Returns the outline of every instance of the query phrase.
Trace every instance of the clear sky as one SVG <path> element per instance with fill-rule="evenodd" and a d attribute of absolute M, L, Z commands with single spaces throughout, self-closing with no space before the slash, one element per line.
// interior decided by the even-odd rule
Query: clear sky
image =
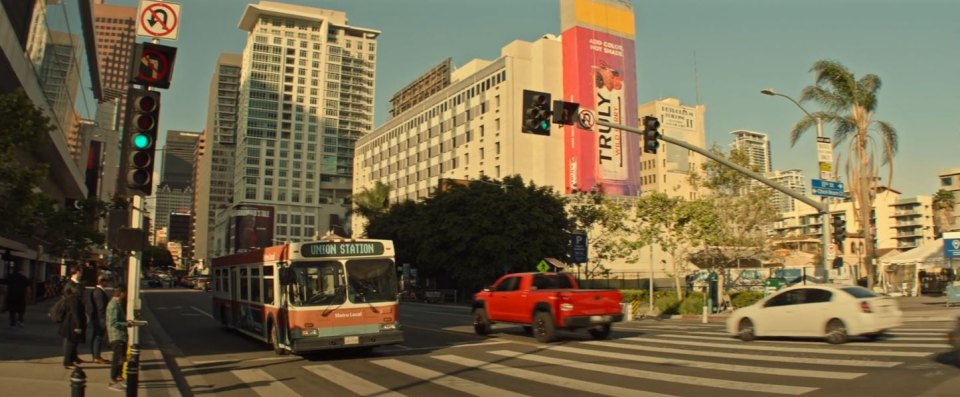
<path fill-rule="evenodd" d="M 767 133 L 771 138 L 774 170 L 801 169 L 808 179 L 816 175 L 815 130 L 810 129 L 792 149 L 788 141 L 789 131 L 804 114 L 787 99 L 762 95 L 759 90 L 769 88 L 796 98 L 804 87 L 815 83 L 810 68 L 816 60 L 833 59 L 845 65 L 857 76 L 874 73 L 883 80 L 876 117 L 897 127 L 901 143 L 894 162 L 893 187 L 908 196 L 933 194 L 939 187 L 937 171 L 960 166 L 960 22 L 960 0 L 633 0 L 637 29 L 638 103 L 664 97 L 678 97 L 685 105 L 705 104 L 707 143 L 727 146 L 732 130 L 743 129 Z M 532 41 L 547 33 L 560 34 L 559 0 L 289 0 L 285 2 L 345 11 L 351 25 L 380 30 L 376 80 L 375 125 L 385 122 L 391 95 L 448 56 L 459 66 L 475 58 L 492 60 L 499 57 L 501 47 L 516 39 Z M 207 93 L 216 58 L 220 52 L 242 52 L 246 34 L 236 27 L 248 0 L 181 0 L 183 11 L 179 40 L 162 42 L 179 48 L 172 87 L 163 93 L 161 129 L 199 131 L 205 126 Z M 137 0 L 107 0 L 109 4 L 136 5 Z M 803 105 L 811 112 L 820 110 L 814 102 Z M 828 125 L 825 133 L 832 137 L 832 127 Z M 885 169 L 880 173 L 887 184 Z"/>

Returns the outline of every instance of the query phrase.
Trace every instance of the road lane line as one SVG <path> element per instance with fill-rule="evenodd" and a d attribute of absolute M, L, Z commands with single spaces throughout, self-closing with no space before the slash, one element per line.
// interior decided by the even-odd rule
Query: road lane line
<path fill-rule="evenodd" d="M 324 379 L 330 380 L 335 384 L 361 396 L 394 397 L 406 397 L 406 395 L 391 391 L 379 385 L 325 363 L 324 365 L 319 365 L 303 366 L 304 369 Z"/>
<path fill-rule="evenodd" d="M 300 395 L 292 390 L 282 382 L 274 378 L 261 369 L 240 369 L 229 372 L 239 379 L 255 393 L 260 396 L 265 397 L 292 397 Z"/>
<path fill-rule="evenodd" d="M 205 311 L 203 311 L 203 310 L 193 306 L 190 306 L 191 309 L 211 319 L 213 319 L 213 316 Z"/>
<path fill-rule="evenodd" d="M 554 365 L 583 370 L 587 370 L 641 379 L 646 379 L 666 382 L 742 391 L 747 390 L 755 392 L 791 395 L 799 395 L 818 390 L 818 388 L 737 381 L 722 379 L 681 375 L 596 364 L 562 359 L 554 357 L 544 357 L 521 352 L 499 350 L 488 353 L 500 356 L 532 361 L 548 365 Z"/>
<path fill-rule="evenodd" d="M 904 352 L 898 351 L 875 351 L 834 349 L 826 347 L 820 348 L 805 348 L 781 346 L 760 345 L 756 344 L 732 343 L 700 342 L 685 340 L 667 340 L 649 337 L 632 337 L 621 339 L 650 343 L 681 345 L 682 346 L 693 346 L 710 347 L 724 349 L 765 351 L 802 353 L 812 353 L 842 355 L 873 356 L 906 357 L 925 357 L 933 353 Z M 682 338 L 678 336 L 673 336 L 661 335 L 673 338 Z M 691 337 L 688 339 L 701 339 L 697 337 Z"/>
<path fill-rule="evenodd" d="M 571 389 L 577 391 L 586 391 L 590 393 L 618 397 L 624 396 L 639 397 L 672 397 L 669 395 L 644 391 L 592 382 L 517 368 L 467 358 L 453 355 L 439 355 L 432 358 L 479 370 L 486 371 L 530 381 Z"/>
<path fill-rule="evenodd" d="M 420 379 L 427 382 L 456 390 L 468 394 L 479 396 L 496 396 L 525 397 L 526 395 L 472 381 L 462 378 L 446 374 L 421 367 L 394 359 L 374 360 L 372 363 L 397 372 Z"/>
<path fill-rule="evenodd" d="M 844 346 L 859 347 L 884 347 L 907 348 L 922 348 L 939 349 L 950 346 L 944 337 L 942 343 L 932 344 L 902 343 L 870 342 L 847 342 Z M 715 337 L 707 336 L 681 335 L 675 335 L 665 334 L 660 336 L 670 338 L 683 338 L 725 341 L 734 341 L 733 336 L 719 336 Z M 803 344 L 808 345 L 812 342 L 806 341 L 784 341 L 778 340 L 776 341 L 760 341 L 781 344 L 794 345 Z M 856 350 L 841 350 L 845 352 L 854 351 Z M 842 349 L 834 349 L 839 351 Z"/>
<path fill-rule="evenodd" d="M 825 371 L 781 368 L 716 363 L 679 359 L 601 351 L 561 346 L 551 346 L 547 350 L 560 352 L 616 359 L 638 362 L 713 370 L 735 372 L 809 378 L 850 380 L 866 375 L 865 373 L 853 372 Z"/>
<path fill-rule="evenodd" d="M 679 349 L 613 342 L 595 341 L 586 341 L 585 344 L 609 347 L 620 349 L 700 356 L 705 357 L 715 357 L 758 361 L 781 362 L 794 358 L 787 356 L 774 356 L 768 355 L 705 351 L 701 349 L 690 350 L 686 349 Z M 901 362 L 861 360 L 833 359 L 804 357 L 798 364 L 826 365 L 843 366 L 889 368 L 903 363 Z"/>

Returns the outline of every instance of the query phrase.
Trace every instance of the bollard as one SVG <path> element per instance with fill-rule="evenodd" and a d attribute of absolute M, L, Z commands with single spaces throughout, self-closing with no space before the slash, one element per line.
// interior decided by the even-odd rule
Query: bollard
<path fill-rule="evenodd" d="M 127 371 L 126 378 L 127 382 L 126 389 L 126 393 L 127 397 L 136 397 L 137 393 L 139 377 L 139 369 L 140 349 L 138 344 L 133 344 L 131 347 L 131 357 L 127 367 Z"/>
<path fill-rule="evenodd" d="M 77 366 L 71 374 L 70 377 L 71 397 L 83 397 L 85 393 L 86 376 L 83 370 L 78 366 Z"/>
<path fill-rule="evenodd" d="M 704 324 L 708 323 L 708 306 L 706 305 L 703 306 L 702 315 L 702 323 L 704 323 Z"/>

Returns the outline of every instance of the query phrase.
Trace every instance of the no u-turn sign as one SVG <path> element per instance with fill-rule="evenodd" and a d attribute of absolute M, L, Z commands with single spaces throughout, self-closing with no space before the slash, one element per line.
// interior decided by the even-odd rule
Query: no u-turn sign
<path fill-rule="evenodd" d="M 153 0 L 142 0 L 139 5 L 137 27 L 137 36 L 151 38 L 173 40 L 177 39 L 180 22 L 180 14 L 181 8 L 180 4 Z"/>

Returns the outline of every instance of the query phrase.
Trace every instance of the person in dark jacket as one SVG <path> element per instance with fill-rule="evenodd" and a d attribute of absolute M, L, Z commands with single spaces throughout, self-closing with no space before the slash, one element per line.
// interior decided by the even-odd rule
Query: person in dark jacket
<path fill-rule="evenodd" d="M 59 334 L 63 339 L 63 345 L 64 351 L 63 364 L 65 369 L 72 369 L 83 362 L 79 357 L 77 352 L 78 344 L 85 342 L 86 316 L 83 307 L 81 295 L 76 289 L 66 288 L 64 306 L 65 314 L 59 328 Z"/>
<path fill-rule="evenodd" d="M 31 283 L 29 279 L 22 274 L 22 268 L 18 268 L 16 272 L 7 278 L 6 308 L 9 313 L 10 326 L 23 328 L 24 315 L 26 307 L 26 301 Z"/>
<path fill-rule="evenodd" d="M 106 333 L 106 308 L 111 296 L 105 291 L 104 286 L 107 280 L 107 276 L 99 275 L 96 286 L 90 294 L 90 311 L 89 320 L 91 324 L 92 337 L 91 340 L 91 354 L 93 362 L 99 364 L 108 364 L 109 362 L 101 357 L 101 350 Z"/>

